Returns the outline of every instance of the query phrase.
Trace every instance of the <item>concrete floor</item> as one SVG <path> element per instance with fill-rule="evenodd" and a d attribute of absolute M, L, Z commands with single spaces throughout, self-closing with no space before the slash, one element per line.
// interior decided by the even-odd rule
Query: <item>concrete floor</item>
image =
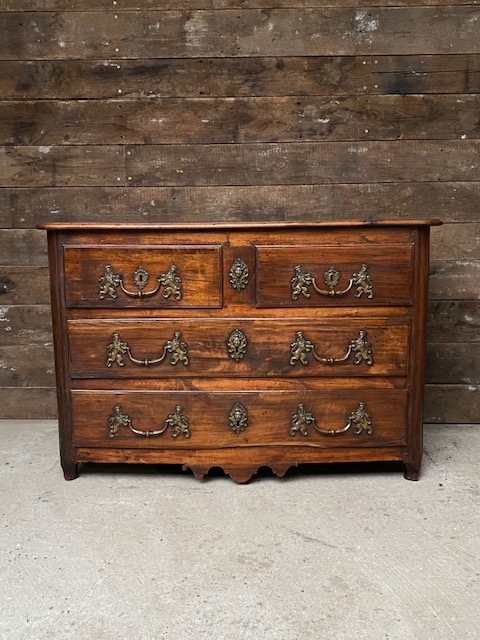
<path fill-rule="evenodd" d="M 480 639 L 480 479 L 479 472 L 480 426 L 427 427 L 424 473 L 419 483 L 406 482 L 397 470 L 351 469 L 334 473 L 330 469 L 293 471 L 282 481 L 265 475 L 248 485 L 238 486 L 218 474 L 200 483 L 189 474 L 169 470 L 92 467 L 76 481 L 64 482 L 58 463 L 55 423 L 2 421 L 0 427 L 2 455 L 0 465 L 0 638 L 7 640 L 161 640 L 457 640 Z"/>

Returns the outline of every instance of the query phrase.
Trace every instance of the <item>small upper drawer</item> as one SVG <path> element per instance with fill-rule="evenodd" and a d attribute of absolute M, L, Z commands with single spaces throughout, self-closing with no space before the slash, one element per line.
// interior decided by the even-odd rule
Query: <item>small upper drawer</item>
<path fill-rule="evenodd" d="M 291 244 L 287 245 L 256 245 L 256 298 L 258 307 L 349 306 L 359 306 L 412 304 L 413 262 L 413 244 L 381 245 L 365 244 L 337 246 Z"/>
<path fill-rule="evenodd" d="M 134 246 L 130 245 L 103 245 L 99 246 L 67 246 L 64 251 L 66 300 L 69 307 L 97 307 L 120 308 L 131 307 L 218 308 L 222 306 L 222 288 L 221 245 Z"/>

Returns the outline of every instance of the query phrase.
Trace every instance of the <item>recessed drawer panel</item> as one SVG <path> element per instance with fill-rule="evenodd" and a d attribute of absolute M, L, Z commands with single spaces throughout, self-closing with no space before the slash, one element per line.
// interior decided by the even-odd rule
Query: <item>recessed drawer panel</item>
<path fill-rule="evenodd" d="M 66 301 L 68 307 L 96 307 L 121 308 L 130 307 L 187 308 L 217 308 L 222 306 L 221 246 L 192 245 L 162 246 L 103 245 L 92 247 L 66 247 L 64 252 Z"/>
<path fill-rule="evenodd" d="M 387 318 L 342 318 L 321 321 L 302 318 L 285 320 L 190 319 L 178 318 L 166 320 L 69 320 L 72 377 L 91 378 L 99 377 L 106 378 L 238 377 L 323 376 L 407 376 L 409 319 L 391 317 Z"/>
<path fill-rule="evenodd" d="M 256 250 L 256 298 L 258 307 L 351 306 L 392 305 L 412 305 L 413 248 L 412 244 L 386 245 L 361 244 L 344 246 L 306 245 L 299 244 L 283 246 L 257 245 Z"/>
<path fill-rule="evenodd" d="M 384 389 L 345 390 L 336 391 L 258 391 L 234 393 L 230 392 L 180 392 L 72 391 L 74 445 L 80 447 L 212 449 L 236 447 L 287 445 L 325 448 L 354 447 L 403 446 L 406 442 L 407 404 L 407 391 Z"/>

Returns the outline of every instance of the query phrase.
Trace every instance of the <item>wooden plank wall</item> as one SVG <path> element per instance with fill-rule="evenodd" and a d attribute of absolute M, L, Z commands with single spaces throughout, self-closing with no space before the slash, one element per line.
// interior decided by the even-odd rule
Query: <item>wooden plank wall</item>
<path fill-rule="evenodd" d="M 368 6 L 358 0 L 0 0 L 0 414 L 6 417 L 44 418 L 55 416 L 54 384 L 45 237 L 33 228 L 39 220 L 264 220 L 439 217 L 447 224 L 433 231 L 429 315 L 427 421 L 465 423 L 480 421 L 480 215 L 480 8 L 474 0 L 371 0 Z"/>

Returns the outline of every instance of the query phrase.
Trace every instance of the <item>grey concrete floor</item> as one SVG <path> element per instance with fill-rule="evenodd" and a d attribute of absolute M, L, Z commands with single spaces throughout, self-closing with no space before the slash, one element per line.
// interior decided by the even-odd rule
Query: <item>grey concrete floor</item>
<path fill-rule="evenodd" d="M 479 472 L 480 426 L 436 426 L 427 428 L 424 473 L 419 483 L 405 481 L 398 470 L 354 469 L 333 473 L 331 468 L 295 471 L 279 481 L 266 474 L 248 485 L 238 486 L 218 474 L 200 483 L 189 474 L 168 470 L 93 466 L 72 482 L 64 482 L 58 463 L 56 425 L 52 422 L 0 421 L 1 452 L 0 467 L 0 638 L 7 640 L 124 640 L 340 640 L 478 640 L 480 638 L 480 556 Z"/>

